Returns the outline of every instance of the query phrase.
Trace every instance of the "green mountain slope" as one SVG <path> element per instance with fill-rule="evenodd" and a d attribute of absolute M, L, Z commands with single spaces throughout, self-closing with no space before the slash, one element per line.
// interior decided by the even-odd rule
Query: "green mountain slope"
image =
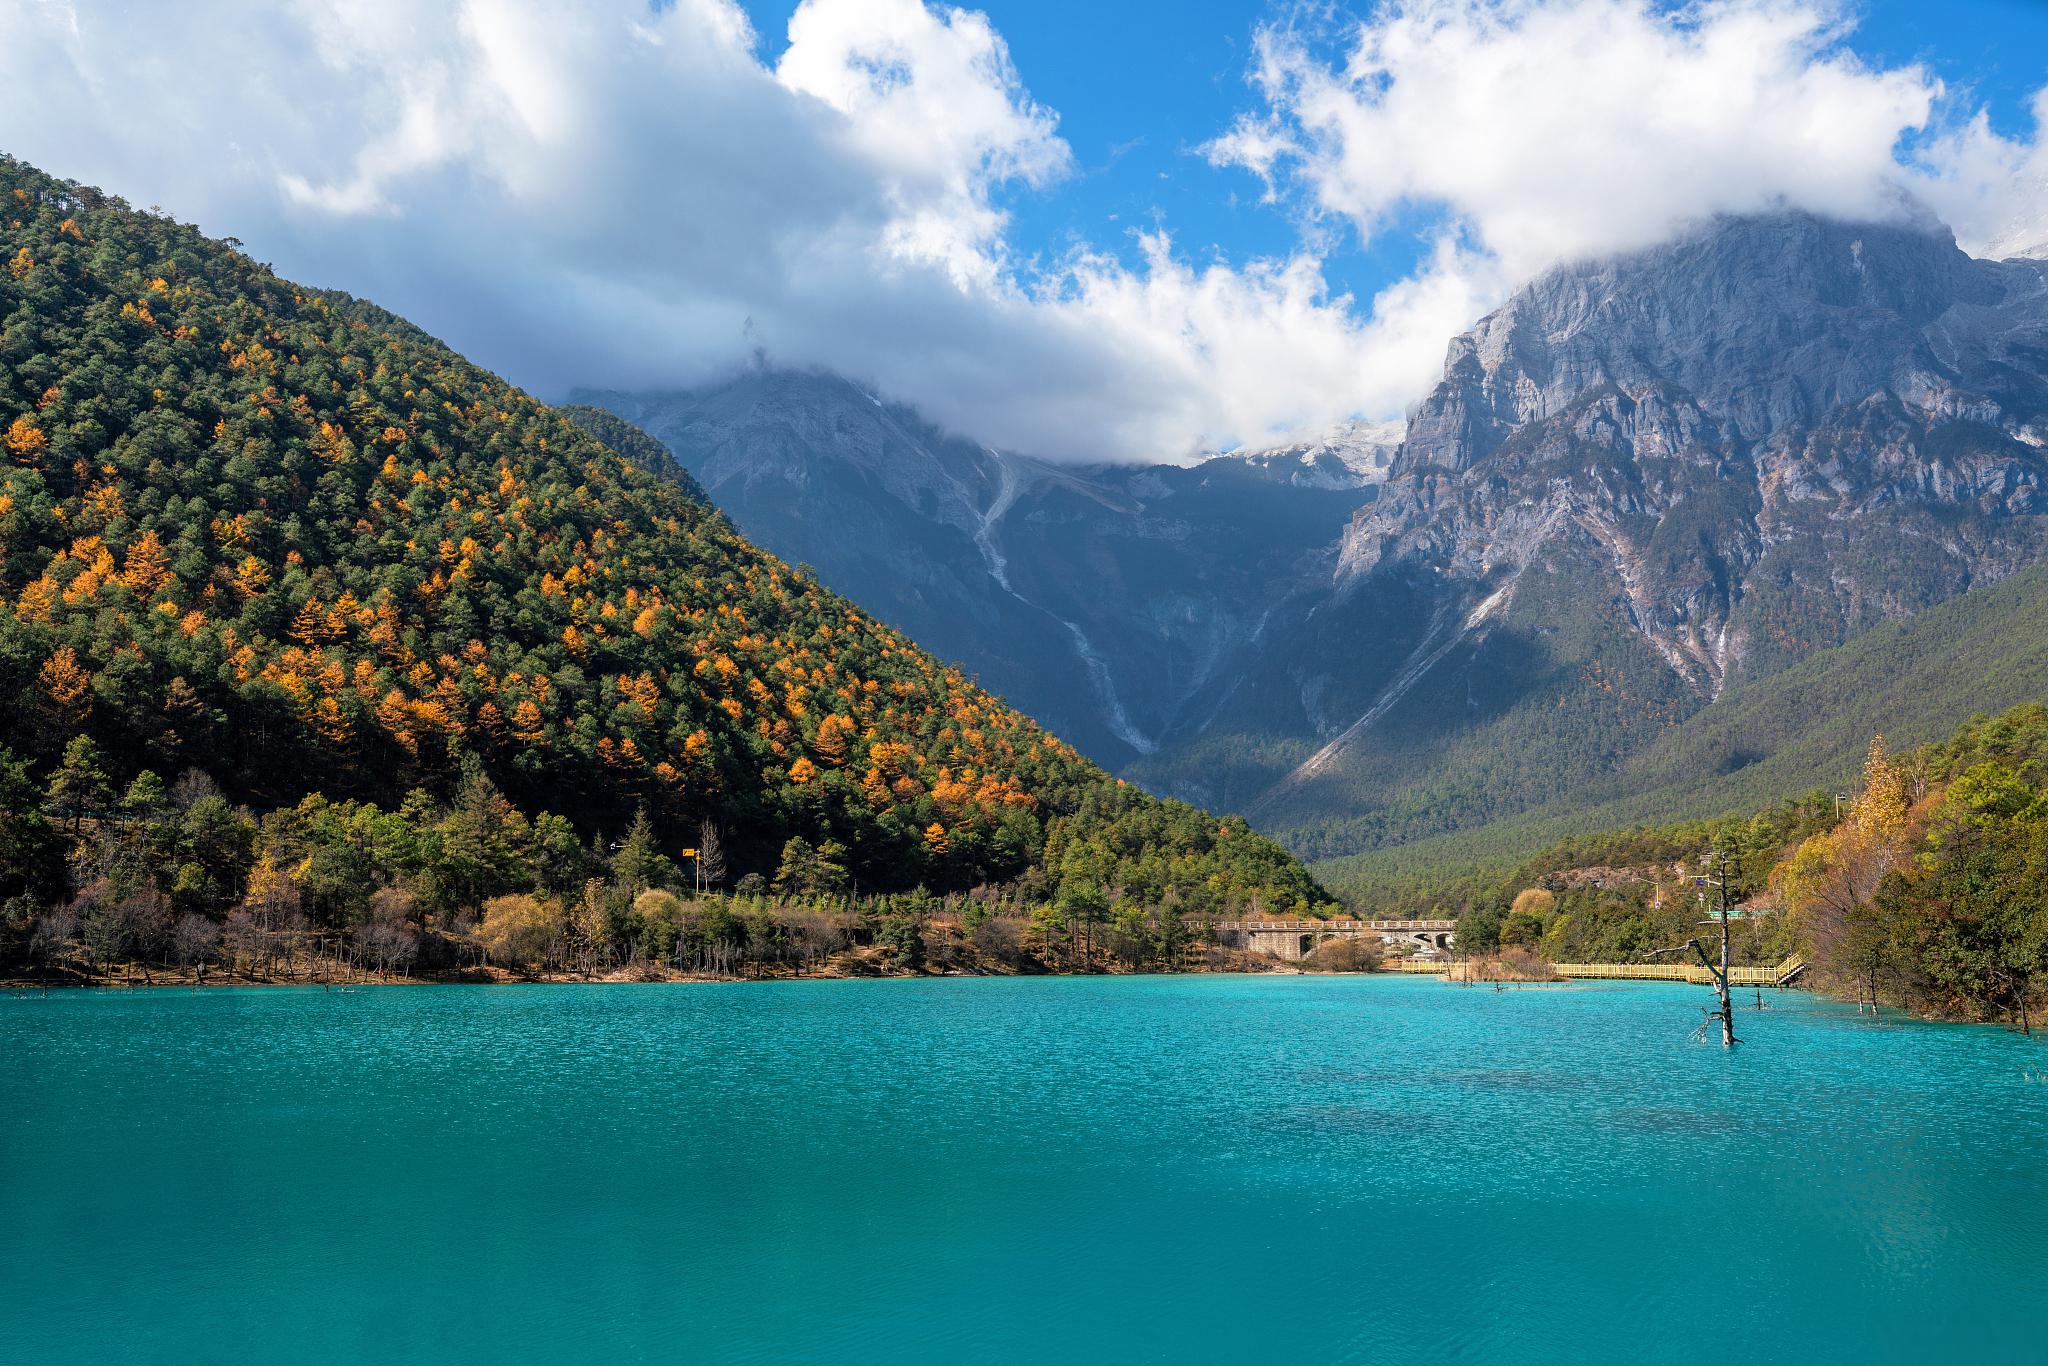
<path fill-rule="evenodd" d="M 1564 836 L 1625 827 L 1701 819 L 1761 808 L 1787 794 L 1840 785 L 1853 775 L 1875 733 L 1899 748 L 1943 739 L 1972 716 L 2048 697 L 2048 566 L 2035 566 L 1897 622 L 1882 625 L 1767 678 L 1736 687 L 1668 732 L 1609 777 L 1574 791 L 1551 792 L 1542 807 L 1475 829 L 1312 865 L 1334 888 L 1376 899 L 1412 897 L 1418 889 L 1448 885 L 1475 868 L 1501 869 Z"/>
<path fill-rule="evenodd" d="M 608 448 L 644 470 L 675 483 L 690 497 L 708 504 L 711 500 L 697 480 L 675 458 L 666 446 L 634 425 L 603 409 L 585 404 L 560 404 L 556 410 L 580 429 Z"/>
<path fill-rule="evenodd" d="M 708 821 L 722 828 L 732 873 L 771 872 L 790 837 L 846 845 L 848 870 L 862 888 L 955 887 L 1034 876 L 1048 895 L 1079 886 L 1202 908 L 1258 898 L 1277 909 L 1318 907 L 1325 895 L 1292 858 L 1244 827 L 1128 788 L 915 644 L 738 536 L 706 502 L 634 463 L 659 459 L 654 442 L 604 414 L 566 414 L 535 401 L 389 313 L 344 295 L 292 285 L 222 242 L 9 159 L 0 161 L 0 742 L 45 774 L 74 736 L 94 740 L 114 781 L 200 769 L 239 801 L 285 807 L 314 791 L 397 806 L 414 790 L 445 798 L 482 772 L 518 805 L 564 813 L 587 839 L 619 833 L 640 808 L 676 843 Z"/>

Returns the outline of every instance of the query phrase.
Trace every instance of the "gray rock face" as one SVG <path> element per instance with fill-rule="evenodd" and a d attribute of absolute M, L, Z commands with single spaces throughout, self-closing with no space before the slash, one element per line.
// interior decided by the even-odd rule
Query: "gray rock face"
<path fill-rule="evenodd" d="M 1827 641 L 2012 571 L 2041 552 L 2043 446 L 2048 434 L 2048 266 L 1971 260 L 1942 232 L 1786 215 L 1721 222 L 1687 240 L 1651 252 L 1562 269 L 1535 283 L 1451 345 L 1444 378 L 1416 413 L 1381 498 L 1346 533 L 1338 580 L 1352 587 L 1390 565 L 1425 566 L 1472 590 L 1510 580 L 1547 558 L 1605 578 L 1642 636 L 1696 689 L 1711 696 L 1735 672 L 1783 663 L 1762 608 L 1792 606 L 1825 619 Z"/>
<path fill-rule="evenodd" d="M 1195 467 L 1062 467 L 991 449 L 934 427 L 915 413 L 833 375 L 759 369 L 692 392 L 583 395 L 661 440 L 743 532 L 786 558 L 812 564 L 828 584 L 967 670 L 1095 757 L 1117 767 L 1198 724 L 1216 697 L 1240 678 L 1276 602 L 1328 583 L 1338 541 L 1353 512 L 1373 495 L 1372 461 L 1384 462 L 1387 433 L 1348 433 L 1290 450 L 1220 456 Z"/>
<path fill-rule="evenodd" d="M 1535 282 L 1450 345 L 1443 377 L 1415 412 L 1379 496 L 1347 528 L 1329 596 L 1283 630 L 1288 644 L 1260 680 L 1265 703 L 1224 706 L 1206 751 L 1296 755 L 1229 796 L 1313 853 L 1338 854 L 1489 821 L 1541 802 L 1547 791 L 1619 772 L 1632 754 L 1738 681 L 1765 676 L 1865 629 L 1945 600 L 2048 556 L 2048 262 L 1972 260 L 1934 227 L 1859 225 L 1788 214 L 1719 221 L 1655 251 L 1565 267 Z M 1156 786 L 1188 790 L 1190 765 L 1167 753 L 1140 768 Z"/>

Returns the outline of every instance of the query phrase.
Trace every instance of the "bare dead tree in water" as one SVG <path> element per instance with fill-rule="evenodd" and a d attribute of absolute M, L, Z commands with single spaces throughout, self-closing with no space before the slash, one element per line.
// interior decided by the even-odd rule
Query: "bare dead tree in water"
<path fill-rule="evenodd" d="M 1652 952 L 1651 956 L 1692 951 L 1709 973 L 1717 993 L 1719 1010 L 1708 1014 L 1701 1028 L 1709 1028 L 1716 1019 L 1720 1023 L 1723 1047 L 1731 1047 L 1738 1042 L 1733 1029 L 1733 1014 L 1729 985 L 1730 953 L 1730 908 L 1728 888 L 1729 869 L 1735 858 L 1733 849 L 1725 847 L 1708 853 L 1705 861 L 1714 871 L 1714 881 L 1718 894 L 1719 953 L 1718 965 L 1698 938 L 1691 938 L 1681 945 Z M 1716 918 L 1710 918 L 1705 924 L 1716 924 Z"/>

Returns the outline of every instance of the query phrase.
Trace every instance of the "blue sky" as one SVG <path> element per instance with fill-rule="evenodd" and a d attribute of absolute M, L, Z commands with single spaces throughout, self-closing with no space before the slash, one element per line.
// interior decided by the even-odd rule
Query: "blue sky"
<path fill-rule="evenodd" d="M 895 0 L 183 0 L 177 25 L 161 23 L 161 0 L 0 1 L 0 148 L 245 243 L 290 277 L 373 297 L 546 398 L 583 386 L 658 389 L 713 381 L 753 358 L 840 371 L 985 442 L 1059 460 L 1171 460 L 1403 414 L 1438 377 L 1447 341 L 1537 275 L 1564 262 L 1650 246 L 1713 216 L 1793 207 L 1849 219 L 1896 218 L 1924 204 L 1979 255 L 2048 250 L 2048 6 L 2026 2 L 1781 0 L 1417 0 L 1351 11 L 1223 0 L 991 0 L 977 9 Z"/>
<path fill-rule="evenodd" d="M 1016 242 L 1023 250 L 1056 253 L 1078 240 L 1132 256 L 1126 228 L 1162 223 L 1188 252 L 1241 258 L 1287 252 L 1299 232 L 1288 206 L 1262 203 L 1259 180 L 1238 168 L 1211 168 L 1198 149 L 1229 126 L 1250 99 L 1245 76 L 1257 27 L 1284 20 L 1300 6 L 1239 0 L 989 0 L 969 6 L 987 13 L 1003 36 L 1022 80 L 1036 100 L 1059 113 L 1059 132 L 1074 148 L 1080 171 L 1051 191 L 1010 193 L 1002 200 L 1014 217 Z M 1879 0 L 1850 8 L 1855 27 L 1846 45 L 1866 61 L 1885 66 L 1924 64 L 1948 86 L 1972 94 L 2000 132 L 2017 138 L 2033 131 L 2029 100 L 2048 79 L 2048 0 Z M 1326 259 L 1332 287 L 1364 298 L 1413 269 L 1423 244 L 1395 231 L 1379 236 L 1363 251 L 1354 234 Z M 796 0 L 749 0 L 745 5 L 769 58 L 779 57 Z M 1353 5 L 1336 13 L 1369 13 L 1370 5 Z"/>

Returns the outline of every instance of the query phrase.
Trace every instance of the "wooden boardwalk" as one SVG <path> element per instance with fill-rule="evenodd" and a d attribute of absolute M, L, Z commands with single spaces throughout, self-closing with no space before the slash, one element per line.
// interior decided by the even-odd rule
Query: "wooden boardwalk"
<path fill-rule="evenodd" d="M 1559 976 L 1572 979 L 1652 980 L 1685 982 L 1711 986 L 1713 979 L 1705 967 L 1678 963 L 1658 964 L 1631 963 L 1556 963 L 1551 966 Z M 1730 987 L 1786 987 L 1806 969 L 1805 960 L 1795 955 L 1774 966 L 1729 968 Z M 1442 974 L 1449 971 L 1451 964 L 1448 960 L 1423 961 L 1412 959 L 1398 959 L 1386 965 L 1392 970 L 1405 973 Z"/>

